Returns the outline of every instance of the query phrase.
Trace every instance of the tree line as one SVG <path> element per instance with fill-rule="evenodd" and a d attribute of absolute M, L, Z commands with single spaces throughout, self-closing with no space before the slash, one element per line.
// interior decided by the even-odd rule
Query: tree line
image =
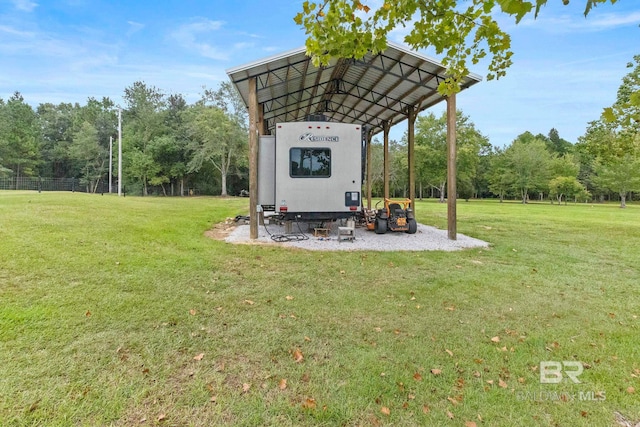
<path fill-rule="evenodd" d="M 493 147 L 487 137 L 481 134 L 469 117 L 458 111 L 456 116 L 457 172 L 458 197 L 466 199 L 482 197 L 513 198 L 525 203 L 532 199 L 561 203 L 569 201 L 600 201 L 613 198 L 620 200 L 621 207 L 625 207 L 628 195 L 640 191 L 640 71 L 640 55 L 627 65 L 630 71 L 623 79 L 614 104 L 604 110 L 602 117 L 589 123 L 584 135 L 574 144 L 560 137 L 559 132 L 553 127 L 547 135 L 534 135 L 527 131 L 518 136 L 506 147 Z M 418 197 L 439 197 L 442 202 L 446 196 L 446 114 L 436 117 L 432 112 L 417 118 L 415 135 L 416 191 Z M 406 141 L 406 135 L 400 143 L 390 142 L 391 174 L 390 178 L 391 192 L 393 196 L 408 196 Z M 374 193 L 382 195 L 382 143 L 374 141 L 374 185 Z"/>
<path fill-rule="evenodd" d="M 640 191 L 640 109 L 637 97 L 640 90 L 640 54 L 628 66 L 631 70 L 623 79 L 614 104 L 606 109 L 602 117 L 589 123 L 585 133 L 575 144 L 562 138 L 554 127 L 546 135 L 524 132 L 505 147 L 494 147 L 461 110 L 456 113 L 458 197 L 465 199 L 491 197 L 523 201 L 548 199 L 555 202 L 603 200 L 615 197 L 624 208 L 628 195 Z M 125 89 L 122 109 L 123 183 L 130 193 L 141 194 L 183 195 L 193 188 L 204 194 L 237 194 L 248 188 L 248 163 L 247 159 L 248 117 L 242 100 L 230 82 L 224 82 L 215 90 L 205 90 L 198 101 L 189 105 L 181 94 L 167 94 L 140 81 Z M 116 140 L 117 110 L 113 100 L 89 98 L 86 105 L 44 103 L 33 109 L 18 92 L 5 101 L 0 98 L 0 178 L 15 178 L 29 176 L 77 178 L 88 191 L 95 191 L 108 176 L 109 140 Z M 446 117 L 428 113 L 418 117 L 416 124 L 415 147 L 417 196 L 446 198 Z M 408 196 L 407 149 L 406 136 L 399 141 L 390 141 L 390 187 L 392 196 Z M 382 143 L 374 138 L 372 171 L 374 196 L 383 196 Z"/>
<path fill-rule="evenodd" d="M 136 81 L 124 91 L 124 106 L 119 107 L 109 98 L 89 98 L 85 105 L 66 103 L 43 103 L 33 109 L 17 91 L 6 101 L 0 98 L 0 178 L 11 178 L 17 183 L 20 177 L 77 178 L 88 192 L 95 192 L 108 178 L 110 144 L 113 152 L 113 175 L 116 179 L 118 108 L 121 108 L 123 159 L 123 185 L 129 193 L 145 195 L 151 194 L 182 195 L 193 189 L 206 194 L 235 194 L 247 188 L 247 162 L 246 158 L 247 126 L 246 111 L 239 96 L 231 83 L 225 82 L 216 90 L 205 89 L 199 100 L 189 105 L 181 94 L 165 94 L 161 89 Z"/>

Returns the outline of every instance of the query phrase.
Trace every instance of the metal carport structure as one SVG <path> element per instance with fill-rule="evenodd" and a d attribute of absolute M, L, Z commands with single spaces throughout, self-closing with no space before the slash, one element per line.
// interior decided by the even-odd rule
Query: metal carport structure
<path fill-rule="evenodd" d="M 448 192 L 455 197 L 448 197 L 448 230 L 450 239 L 456 239 L 455 168 L 455 94 L 445 98 L 437 92 L 438 85 L 446 78 L 446 69 L 437 61 L 393 43 L 388 43 L 387 49 L 377 54 L 368 54 L 362 59 L 345 58 L 332 60 L 328 66 L 315 66 L 303 47 L 227 70 L 229 77 L 238 90 L 249 110 L 250 204 L 250 237 L 257 238 L 257 157 L 258 136 L 274 131 L 277 122 L 303 121 L 311 115 L 322 114 L 330 121 L 361 124 L 366 130 L 366 192 L 368 208 L 371 203 L 371 139 L 376 133 L 384 132 L 384 196 L 389 197 L 389 163 L 388 148 L 390 127 L 408 118 L 408 146 L 409 196 L 413 207 L 415 202 L 414 125 L 418 113 L 442 101 L 447 100 Z M 482 80 L 477 74 L 468 74 L 460 86 L 465 89 Z"/>

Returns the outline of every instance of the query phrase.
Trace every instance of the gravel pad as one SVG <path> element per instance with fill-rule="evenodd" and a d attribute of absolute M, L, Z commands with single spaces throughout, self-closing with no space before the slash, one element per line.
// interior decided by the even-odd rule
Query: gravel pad
<path fill-rule="evenodd" d="M 291 236 L 289 241 L 283 242 L 275 242 L 271 236 L 283 236 L 285 229 L 283 225 L 271 224 L 258 227 L 258 239 L 251 241 L 249 237 L 249 225 L 239 225 L 226 236 L 225 241 L 231 243 L 267 243 L 310 250 L 337 251 L 341 250 L 352 251 L 360 250 L 367 251 L 431 251 L 435 250 L 452 251 L 468 248 L 485 247 L 490 246 L 487 242 L 457 233 L 457 241 L 447 239 L 447 231 L 418 223 L 417 231 L 414 235 L 401 232 L 388 232 L 384 234 L 377 234 L 362 227 L 355 227 L 355 240 L 338 240 L 338 228 L 340 224 L 336 222 L 325 226 L 330 229 L 328 237 L 314 237 L 312 228 L 306 223 L 293 224 L 293 232 L 296 236 Z M 304 240 L 296 240 L 304 239 L 303 235 L 308 238 Z"/>

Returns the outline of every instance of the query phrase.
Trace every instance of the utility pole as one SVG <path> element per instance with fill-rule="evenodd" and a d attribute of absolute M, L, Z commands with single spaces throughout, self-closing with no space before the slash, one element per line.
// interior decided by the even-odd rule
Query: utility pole
<path fill-rule="evenodd" d="M 114 137 L 110 136 L 109 149 L 109 194 L 113 193 L 112 192 L 112 159 L 113 153 L 112 155 L 113 142 L 113 138 Z"/>
<path fill-rule="evenodd" d="M 118 196 L 122 196 L 122 140 L 121 119 L 121 108 L 118 108 Z"/>

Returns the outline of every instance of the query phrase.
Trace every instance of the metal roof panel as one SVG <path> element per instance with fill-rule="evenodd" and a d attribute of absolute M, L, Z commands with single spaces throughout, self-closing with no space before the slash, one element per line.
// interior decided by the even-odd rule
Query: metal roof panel
<path fill-rule="evenodd" d="M 227 73 L 247 106 L 249 95 L 249 78 L 256 77 L 258 101 L 264 107 L 264 118 L 269 129 L 274 128 L 277 122 L 304 120 L 309 114 L 324 113 L 330 120 L 368 125 L 376 132 L 382 131 L 383 122 L 388 121 L 393 125 L 405 119 L 409 106 L 415 107 L 419 112 L 445 99 L 437 91 L 438 83 L 446 78 L 444 67 L 432 58 L 413 52 L 399 44 L 388 43 L 388 49 L 376 55 L 369 54 L 360 60 L 350 59 L 332 60 L 330 65 L 322 67 L 314 66 L 304 47 L 295 49 L 247 64 L 229 69 Z M 464 89 L 482 80 L 477 74 L 469 73 L 462 85 Z"/>

